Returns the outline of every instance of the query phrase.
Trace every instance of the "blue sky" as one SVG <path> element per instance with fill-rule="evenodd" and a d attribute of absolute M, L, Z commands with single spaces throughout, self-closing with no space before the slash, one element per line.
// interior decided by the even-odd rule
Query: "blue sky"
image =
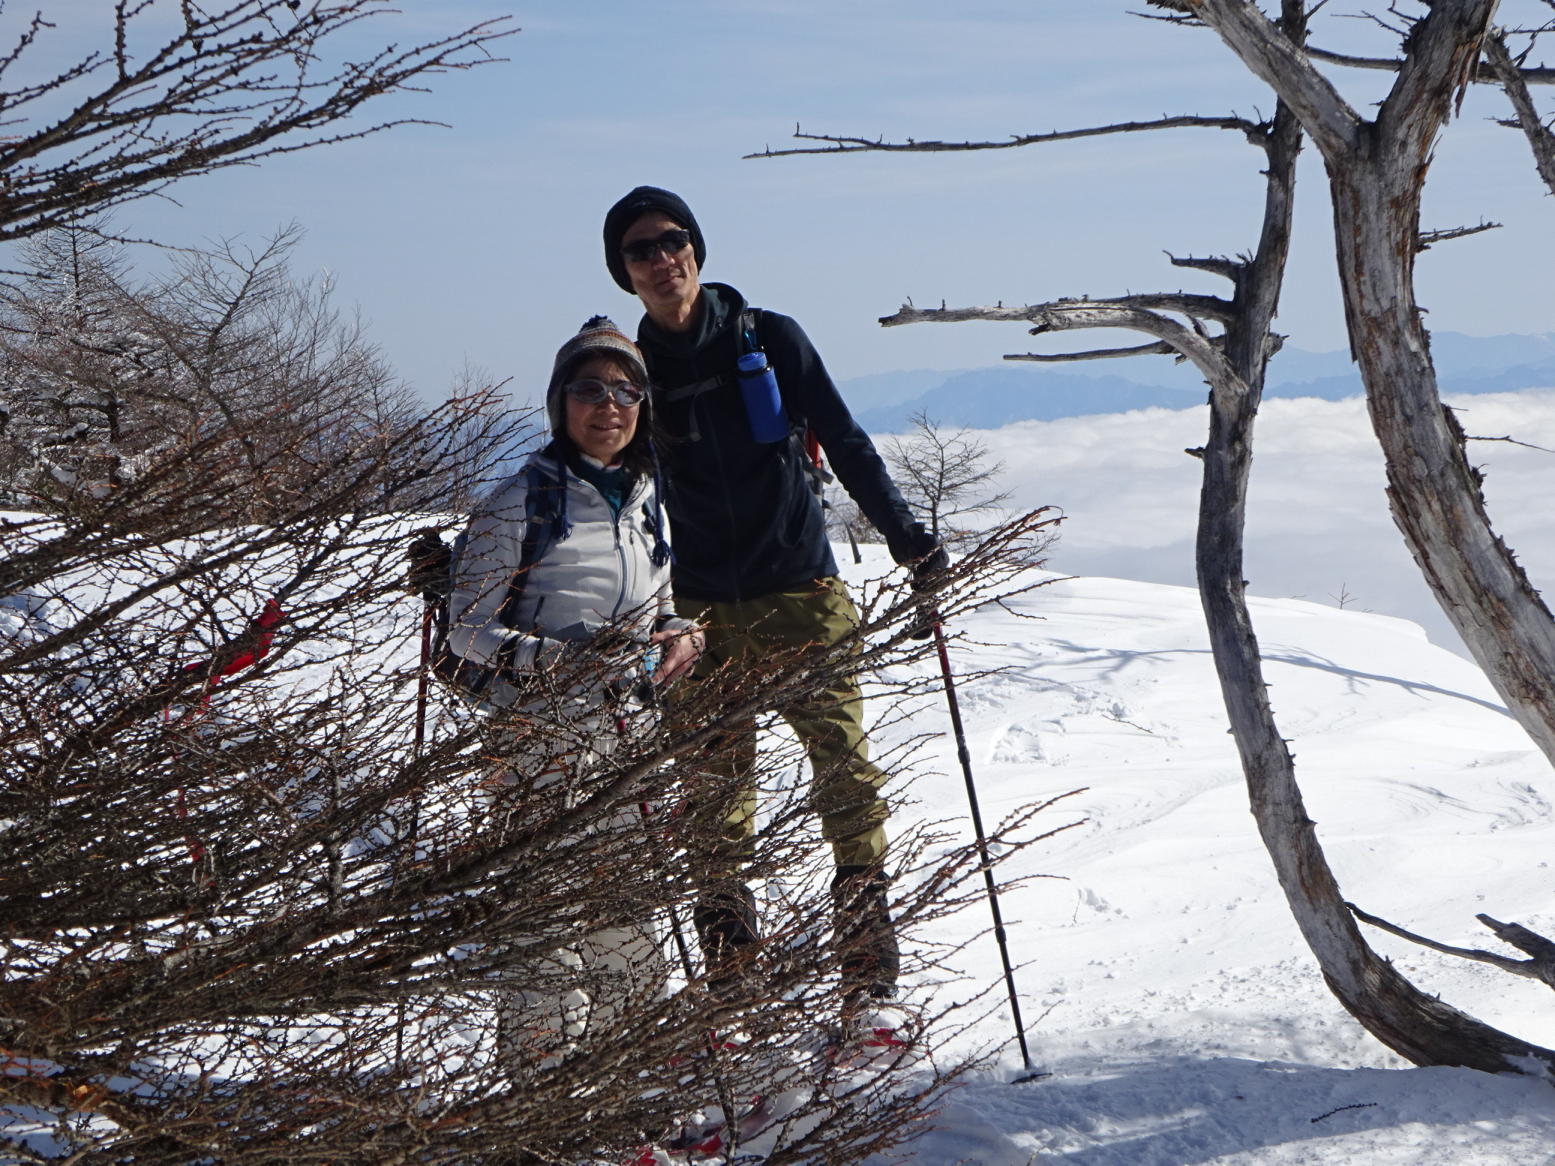
<path fill-rule="evenodd" d="M 447 0 L 364 26 L 400 42 L 506 13 L 521 30 L 499 45 L 510 61 L 434 79 L 431 92 L 381 102 L 377 114 L 448 121 L 450 130 L 421 126 L 187 183 L 119 214 L 124 229 L 184 245 L 232 235 L 257 240 L 293 219 L 309 232 L 294 259 L 301 274 L 328 269 L 344 306 L 357 305 L 390 360 L 428 396 L 438 396 L 467 360 L 525 394 L 544 382 L 554 350 L 590 313 L 605 311 L 630 328 L 640 313 L 604 272 L 598 228 L 606 208 L 631 186 L 646 182 L 676 189 L 694 207 L 709 241 L 705 277 L 735 283 L 753 302 L 797 316 L 840 378 L 897 369 L 977 367 L 1030 347 L 1019 326 L 977 324 L 881 329 L 875 321 L 905 301 L 959 305 L 1186 287 L 1216 291 L 1212 277 L 1171 269 L 1164 254 L 1229 254 L 1252 246 L 1258 209 L 1257 154 L 1235 134 L 1201 129 L 965 155 L 865 155 L 744 161 L 742 153 L 787 145 L 793 128 L 868 136 L 977 139 L 1178 113 L 1267 113 L 1273 102 L 1212 35 L 1131 17 L 1138 0 L 965 0 L 953 6 L 922 0 L 760 0 L 748 3 Z M 1507 229 L 1435 248 L 1420 260 L 1421 297 L 1434 327 L 1473 334 L 1550 331 L 1555 312 L 1555 211 L 1517 134 L 1489 123 L 1505 104 L 1488 91 L 1475 94 L 1442 142 L 1427 203 L 1428 227 L 1501 220 Z M 1297 246 L 1280 325 L 1297 347 L 1322 350 L 1343 345 L 1322 170 L 1309 147 Z M 1363 20 L 1323 19 L 1321 43 L 1387 52 L 1390 39 Z M 78 41 L 108 14 L 70 0 L 58 36 Z M 1358 102 L 1382 93 L 1386 76 L 1352 73 L 1340 80 Z M 1507 0 L 1501 18 L 1508 23 L 1549 11 L 1531 0 Z M 1144 365 L 1106 370 L 1145 376 Z"/>

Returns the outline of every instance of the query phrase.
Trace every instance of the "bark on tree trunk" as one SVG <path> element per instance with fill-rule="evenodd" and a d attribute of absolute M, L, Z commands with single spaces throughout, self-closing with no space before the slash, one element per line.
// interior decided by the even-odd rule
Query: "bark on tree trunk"
<path fill-rule="evenodd" d="M 1362 372 L 1372 424 L 1385 455 L 1390 508 L 1416 562 L 1451 622 L 1508 707 L 1547 758 L 1555 760 L 1555 620 L 1508 547 L 1494 533 L 1485 509 L 1478 473 L 1468 464 L 1461 427 L 1440 398 L 1427 335 L 1416 310 L 1412 275 L 1418 224 L 1418 180 L 1391 160 L 1356 159 L 1344 166 L 1330 166 L 1339 257 L 1353 353 Z"/>

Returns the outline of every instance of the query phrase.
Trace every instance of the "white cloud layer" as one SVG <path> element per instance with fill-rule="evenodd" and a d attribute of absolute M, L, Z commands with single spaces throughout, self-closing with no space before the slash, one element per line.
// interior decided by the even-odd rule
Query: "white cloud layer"
<path fill-rule="evenodd" d="M 1262 406 L 1256 432 L 1246 540 L 1246 569 L 1252 595 L 1294 597 L 1407 618 L 1422 625 L 1433 641 L 1461 652 L 1462 646 L 1417 572 L 1386 507 L 1383 460 L 1360 398 L 1337 402 L 1306 399 L 1268 401 Z M 1158 410 L 1018 424 L 978 434 L 1004 466 L 1015 503 L 1025 507 L 1052 504 L 1067 516 L 1049 566 L 1069 573 L 1191 585 L 1201 463 L 1182 451 L 1204 444 L 1208 411 L 1198 409 Z M 1474 442 L 1470 452 L 1485 472 L 1485 496 L 1496 528 L 1516 553 L 1536 586 L 1555 581 L 1555 454 L 1499 442 Z M 1454 398 L 1452 402 L 1470 435 L 1512 438 L 1555 450 L 1555 389 Z"/>

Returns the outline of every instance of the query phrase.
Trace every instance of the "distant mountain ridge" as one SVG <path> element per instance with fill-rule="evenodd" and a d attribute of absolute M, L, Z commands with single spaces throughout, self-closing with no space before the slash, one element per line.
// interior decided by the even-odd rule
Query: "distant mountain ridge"
<path fill-rule="evenodd" d="M 921 411 L 943 425 L 989 429 L 1024 420 L 1044 420 L 1157 408 L 1181 409 L 1204 403 L 1208 390 L 1189 365 L 1163 365 L 1161 357 L 1107 362 L 1107 373 L 1092 365 L 1038 365 L 1012 362 L 986 368 L 944 371 L 918 370 L 872 375 L 841 382 L 839 386 L 862 427 L 876 433 L 902 432 L 911 426 L 910 416 Z M 1432 337 L 1432 351 L 1444 391 L 1473 394 L 1555 386 L 1555 334 L 1477 337 L 1439 332 Z M 1317 353 L 1285 348 L 1272 360 L 1266 397 L 1340 399 L 1361 395 L 1361 379 L 1346 351 Z M 1142 375 L 1130 378 L 1113 370 L 1136 367 Z"/>

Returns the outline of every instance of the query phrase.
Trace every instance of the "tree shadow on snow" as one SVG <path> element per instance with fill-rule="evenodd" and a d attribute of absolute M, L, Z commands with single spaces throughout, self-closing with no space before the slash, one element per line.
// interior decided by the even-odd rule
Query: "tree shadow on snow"
<path fill-rule="evenodd" d="M 1346 667 L 1310 652 L 1298 651 L 1265 651 L 1260 654 L 1265 664 L 1276 663 L 1325 671 L 1349 680 L 1355 689 L 1365 682 L 1393 685 L 1411 694 L 1431 694 L 1468 702 L 1511 719 L 1509 711 L 1500 703 L 1431 684 Z M 1051 672 L 1058 668 L 1085 665 L 1099 666 L 1102 675 L 1117 675 L 1130 666 L 1149 660 L 1177 656 L 1212 656 L 1209 648 L 1129 649 L 1089 647 L 1055 637 L 1046 643 L 1078 658 L 1072 661 L 1045 655 L 1035 661 Z"/>
<path fill-rule="evenodd" d="M 1386 675 L 1365 672 L 1345 667 L 1309 652 L 1285 653 L 1265 652 L 1262 657 L 1266 663 L 1275 662 L 1325 671 L 1347 678 L 1358 688 L 1360 682 L 1373 682 L 1393 685 L 1413 694 L 1418 693 L 1439 695 L 1468 702 L 1511 719 L 1511 714 L 1502 704 L 1438 686 Z"/>
<path fill-rule="evenodd" d="M 1019 1166 L 1060 1163 L 1066 1166 L 1187 1166 L 1272 1147 L 1285 1147 L 1279 1161 L 1325 1161 L 1327 1139 L 1383 1131 L 1393 1152 L 1418 1144 L 1424 1161 L 1451 1161 L 1451 1137 L 1438 1140 L 1447 1127 L 1464 1126 L 1471 1141 L 1486 1137 L 1487 1123 L 1520 1125 L 1530 1147 L 1555 1130 L 1547 1086 L 1528 1078 L 1496 1077 L 1463 1069 L 1335 1069 L 1229 1057 L 1203 1059 L 1184 1056 L 1090 1068 L 1084 1075 L 1057 1075 L 1021 1085 L 986 1079 L 969 1083 L 945 1101 L 934 1130 L 916 1145 L 911 1161 L 942 1166 Z M 1433 1157 L 1432 1146 L 1449 1157 Z M 1355 1152 L 1354 1144 L 1334 1152 Z"/>

